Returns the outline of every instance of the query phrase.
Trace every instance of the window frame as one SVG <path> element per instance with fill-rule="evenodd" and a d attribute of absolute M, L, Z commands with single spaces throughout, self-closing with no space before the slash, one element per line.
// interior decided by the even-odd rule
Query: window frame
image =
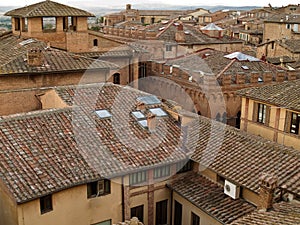
<path fill-rule="evenodd" d="M 168 220 L 168 199 L 163 200 L 158 202 L 156 202 L 156 206 L 155 213 L 156 211 L 155 219 L 155 223 L 156 225 L 160 225 L 167 224 Z"/>
<path fill-rule="evenodd" d="M 300 121 L 300 113 L 291 112 L 290 124 L 289 129 L 289 133 L 296 135 L 299 135 Z M 295 130 L 295 132 L 292 131 Z M 294 117 L 295 115 L 295 119 Z"/>
<path fill-rule="evenodd" d="M 106 179 L 101 179 L 103 180 L 100 180 L 88 183 L 87 186 L 87 198 L 95 198 L 101 196 L 107 195 L 111 193 L 111 184 L 110 180 Z M 100 185 L 104 186 L 103 187 L 100 191 Z"/>
<path fill-rule="evenodd" d="M 171 52 L 172 50 L 172 45 L 166 45 L 166 50 L 167 52 Z"/>
<path fill-rule="evenodd" d="M 41 214 L 43 214 L 53 211 L 53 207 L 52 196 L 51 194 L 49 195 L 45 195 L 47 196 L 40 197 L 40 210 Z"/>
<path fill-rule="evenodd" d="M 41 17 L 42 29 L 43 32 L 56 32 L 57 26 L 57 18 L 53 16 L 43 16 L 45 17 Z M 48 23 L 49 24 L 54 26 L 50 28 L 51 27 L 47 28 Z M 54 20 L 54 24 L 50 23 L 49 21 L 52 21 L 53 18 Z M 48 21 L 46 20 L 50 20 Z"/>
<path fill-rule="evenodd" d="M 140 205 L 130 208 L 130 213 L 132 219 L 132 217 L 136 217 L 140 220 L 139 221 L 143 223 L 144 221 L 144 205 Z M 139 218 L 141 217 L 137 214 L 142 213 L 141 218 Z"/>
<path fill-rule="evenodd" d="M 170 165 L 165 165 L 163 166 L 162 166 L 154 168 L 153 173 L 153 177 L 154 179 L 158 179 L 170 176 L 170 174 L 171 170 Z"/>
<path fill-rule="evenodd" d="M 191 212 L 191 225 L 200 225 L 201 220 L 200 217 L 201 216 L 199 216 L 193 212 Z"/>
<path fill-rule="evenodd" d="M 133 186 L 139 184 L 145 184 L 147 181 L 147 171 L 140 171 L 135 173 L 129 174 L 129 186 Z"/>
<path fill-rule="evenodd" d="M 256 122 L 263 124 L 266 124 L 267 107 L 266 105 L 262 103 L 258 103 L 257 106 L 257 117 Z"/>

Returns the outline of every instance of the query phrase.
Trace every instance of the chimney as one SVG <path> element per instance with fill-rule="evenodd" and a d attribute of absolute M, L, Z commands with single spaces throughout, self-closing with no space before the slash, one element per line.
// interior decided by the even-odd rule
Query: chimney
<path fill-rule="evenodd" d="M 150 132 L 154 132 L 156 128 L 156 123 L 157 123 L 155 114 L 152 113 L 148 113 L 147 116 L 147 123 L 148 129 Z"/>
<path fill-rule="evenodd" d="M 28 50 L 27 55 L 27 59 L 28 65 L 33 66 L 42 66 L 43 62 L 43 57 L 41 49 L 35 48 L 37 49 L 32 49 Z"/>
<path fill-rule="evenodd" d="M 183 29 L 183 25 L 181 24 L 180 23 L 177 27 L 177 30 L 175 34 L 175 41 L 178 42 L 185 42 L 185 34 Z"/>
<path fill-rule="evenodd" d="M 131 10 L 131 4 L 126 4 L 126 10 Z"/>
<path fill-rule="evenodd" d="M 273 202 L 273 198 L 274 192 L 277 186 L 278 179 L 277 176 L 271 174 L 263 173 L 260 178 L 259 180 L 260 184 L 259 197 L 259 201 L 257 207 L 259 211 L 266 211 L 271 208 L 272 208 Z"/>
<path fill-rule="evenodd" d="M 143 111 L 145 111 L 146 105 L 145 107 L 145 103 L 138 101 L 136 104 L 136 110 Z"/>

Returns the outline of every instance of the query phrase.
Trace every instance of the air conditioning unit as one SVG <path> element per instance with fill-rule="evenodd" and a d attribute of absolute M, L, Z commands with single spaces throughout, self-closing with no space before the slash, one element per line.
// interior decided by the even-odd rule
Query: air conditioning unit
<path fill-rule="evenodd" d="M 240 190 L 239 186 L 236 185 L 232 183 L 227 180 L 225 180 L 224 189 L 224 193 L 234 199 L 235 199 L 239 198 Z"/>

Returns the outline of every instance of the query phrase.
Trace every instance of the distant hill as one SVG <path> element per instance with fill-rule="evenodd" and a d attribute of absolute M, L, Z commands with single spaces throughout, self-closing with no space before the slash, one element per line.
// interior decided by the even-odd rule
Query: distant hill
<path fill-rule="evenodd" d="M 134 4 L 133 3 L 132 8 L 136 9 L 145 10 L 189 10 L 193 9 L 202 8 L 210 10 L 211 12 L 215 12 L 215 11 L 227 9 L 228 10 L 237 10 L 241 11 L 255 9 L 253 8 L 258 8 L 260 7 L 250 6 L 239 6 L 235 7 L 231 6 L 224 6 L 220 5 L 214 6 L 196 5 L 192 6 L 177 5 L 159 4 L 152 4 L 148 5 L 142 4 Z M 125 5 L 111 6 L 97 6 L 91 2 L 89 1 L 84 2 L 86 3 L 80 2 L 81 3 L 75 2 L 70 2 L 69 5 L 83 9 L 93 13 L 94 14 L 98 17 L 98 16 L 102 16 L 109 13 L 118 12 L 125 9 Z M 20 8 L 17 6 L 0 6 L 0 15 L 2 15 L 6 12 L 15 8 Z"/>

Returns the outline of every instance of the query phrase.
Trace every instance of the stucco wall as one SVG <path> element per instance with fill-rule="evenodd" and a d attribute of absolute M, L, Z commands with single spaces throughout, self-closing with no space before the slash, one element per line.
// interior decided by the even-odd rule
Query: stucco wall
<path fill-rule="evenodd" d="M 17 205 L 13 198 L 11 194 L 3 184 L 1 180 L 0 183 L 0 224 L 3 225 L 17 225 Z"/>
<path fill-rule="evenodd" d="M 111 194 L 94 198 L 87 198 L 87 186 L 83 185 L 65 190 L 52 195 L 53 210 L 47 213 L 43 214 L 40 213 L 40 204 L 39 199 L 22 204 L 18 206 L 18 219 L 19 225 L 51 225 L 55 224 L 68 225 L 88 225 L 111 219 L 113 224 L 122 220 L 121 215 L 122 200 L 121 191 L 120 178 L 112 180 L 111 185 Z"/>

